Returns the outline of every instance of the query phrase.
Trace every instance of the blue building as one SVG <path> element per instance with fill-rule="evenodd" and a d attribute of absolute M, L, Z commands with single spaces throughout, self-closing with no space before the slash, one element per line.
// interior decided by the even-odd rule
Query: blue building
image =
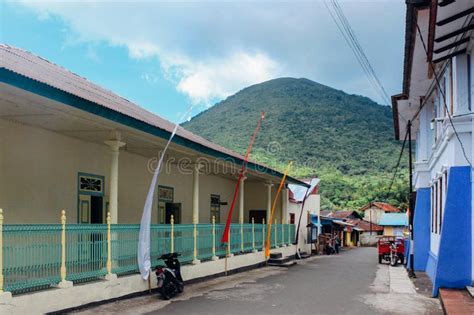
<path fill-rule="evenodd" d="M 401 140 L 407 139 L 408 121 L 412 121 L 411 135 L 416 144 L 413 180 L 416 191 L 416 200 L 414 224 L 414 263 L 415 271 L 426 271 L 433 283 L 433 296 L 437 296 L 439 288 L 462 288 L 473 283 L 473 250 L 472 161 L 474 146 L 473 128 L 474 68 L 472 29 L 472 1 L 431 1 L 407 0 L 407 5 L 403 87 L 402 93 L 392 97 L 395 133 L 396 139 Z"/>

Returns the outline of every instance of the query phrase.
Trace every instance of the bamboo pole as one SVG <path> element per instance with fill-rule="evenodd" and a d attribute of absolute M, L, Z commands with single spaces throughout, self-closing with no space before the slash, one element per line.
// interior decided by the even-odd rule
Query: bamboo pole
<path fill-rule="evenodd" d="M 252 218 L 252 249 L 254 252 L 255 248 L 255 237 L 254 222 L 254 218 Z"/>
<path fill-rule="evenodd" d="M 277 239 L 278 239 L 277 234 L 277 220 L 275 219 L 274 223 L 275 227 L 274 225 L 275 237 L 275 248 L 278 248 L 278 244 Z"/>
<path fill-rule="evenodd" d="M 194 242 L 193 259 L 192 264 L 199 264 L 200 262 L 197 257 L 198 256 L 197 241 L 197 225 L 198 224 L 194 223 L 194 227 L 193 234 Z"/>

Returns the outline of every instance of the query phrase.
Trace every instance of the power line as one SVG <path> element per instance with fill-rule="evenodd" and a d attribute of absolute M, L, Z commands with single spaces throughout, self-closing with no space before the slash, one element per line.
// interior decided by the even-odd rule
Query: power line
<path fill-rule="evenodd" d="M 377 94 L 384 100 L 384 96 L 380 94 L 379 90 L 378 90 L 373 78 L 369 73 L 369 72 L 361 58 L 361 57 L 352 42 L 348 35 L 343 28 L 342 24 L 343 23 L 338 20 L 339 19 L 338 15 L 329 8 L 328 3 L 324 2 L 325 5 L 332 18 L 340 32 L 343 36 L 346 42 L 356 58 L 361 67 L 364 72 L 369 83 Z"/>
<path fill-rule="evenodd" d="M 349 47 L 352 51 L 362 69 L 365 74 L 368 81 L 371 86 L 381 99 L 385 101 L 389 105 L 391 104 L 391 100 L 365 53 L 357 37 L 337 0 L 326 0 L 324 3 L 329 13 Z M 403 115 L 399 114 L 400 117 L 407 122 L 406 118 Z M 332 10 L 328 4 L 328 3 L 332 6 Z"/>
<path fill-rule="evenodd" d="M 405 137 L 402 146 L 395 169 L 392 179 L 390 183 L 388 191 L 387 196 L 391 193 L 392 186 L 394 182 L 400 165 L 404 150 L 405 146 L 408 136 L 408 132 L 405 132 Z"/>
<path fill-rule="evenodd" d="M 442 95 L 444 108 L 448 117 L 451 126 L 459 142 L 465 159 L 472 169 L 472 165 L 471 162 L 468 158 L 466 153 L 465 148 L 453 123 L 451 114 L 448 107 L 446 103 L 446 97 L 445 93 L 441 87 L 438 76 L 436 74 L 434 66 L 432 62 L 429 62 L 431 69 L 435 75 L 435 78 L 438 89 L 441 95 Z M 418 23 L 416 25 L 426 56 L 429 57 L 428 51 Z M 452 62 L 451 65 L 452 67 Z"/>
<path fill-rule="evenodd" d="M 335 8 L 344 24 L 345 25 L 351 39 L 355 45 L 361 56 L 370 74 L 375 80 L 381 92 L 388 104 L 390 104 L 390 98 L 387 93 L 384 87 L 381 83 L 373 68 L 366 55 L 360 44 L 360 43 L 342 10 L 340 6 L 336 0 L 332 0 L 334 8 Z"/>

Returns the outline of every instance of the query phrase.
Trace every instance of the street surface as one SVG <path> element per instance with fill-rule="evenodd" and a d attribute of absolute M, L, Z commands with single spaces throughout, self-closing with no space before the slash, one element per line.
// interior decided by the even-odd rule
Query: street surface
<path fill-rule="evenodd" d="M 80 311 L 83 314 L 102 314 L 106 313 L 127 314 L 277 314 L 442 314 L 441 307 L 437 299 L 428 298 L 417 293 L 404 268 L 378 264 L 376 248 L 360 248 L 343 251 L 339 256 L 320 256 L 298 261 L 298 265 L 289 268 L 269 267 L 257 269 L 186 286 L 184 293 L 170 301 L 163 301 L 156 295 L 123 300 Z"/>

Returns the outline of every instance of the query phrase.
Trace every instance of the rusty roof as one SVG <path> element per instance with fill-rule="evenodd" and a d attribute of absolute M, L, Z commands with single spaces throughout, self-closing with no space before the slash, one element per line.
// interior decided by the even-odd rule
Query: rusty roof
<path fill-rule="evenodd" d="M 372 202 L 368 204 L 359 209 L 359 211 L 364 211 L 372 207 L 375 207 L 385 211 L 386 212 L 392 212 L 396 213 L 401 212 L 401 210 L 390 204 L 383 202 Z"/>

